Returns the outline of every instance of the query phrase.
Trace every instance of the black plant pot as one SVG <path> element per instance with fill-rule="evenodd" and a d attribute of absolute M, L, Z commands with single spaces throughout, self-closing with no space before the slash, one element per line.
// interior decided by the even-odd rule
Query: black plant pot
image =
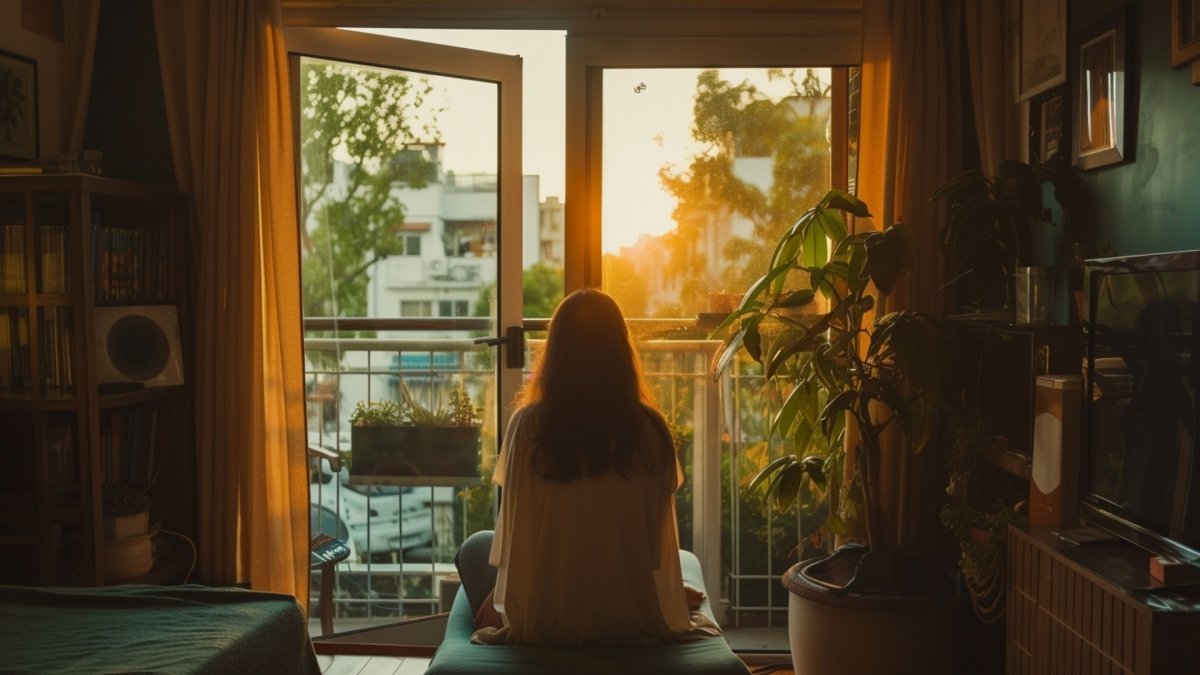
<path fill-rule="evenodd" d="M 375 483 L 381 478 L 397 479 L 388 482 L 436 485 L 477 485 L 482 483 L 480 464 L 481 431 L 479 427 L 420 427 L 416 426 L 384 427 L 361 426 L 351 428 L 351 451 L 350 478 L 366 478 Z"/>

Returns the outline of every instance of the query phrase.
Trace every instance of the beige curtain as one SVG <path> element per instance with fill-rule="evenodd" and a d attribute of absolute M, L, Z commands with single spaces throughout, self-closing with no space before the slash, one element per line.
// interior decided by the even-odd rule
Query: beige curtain
<path fill-rule="evenodd" d="M 956 44 L 956 38 L 946 36 L 945 26 L 954 25 L 955 5 L 941 0 L 880 0 L 864 3 L 862 94 L 858 194 L 871 207 L 877 229 L 900 220 L 911 226 L 917 239 L 913 275 L 893 291 L 882 310 L 912 309 L 940 316 L 942 312 L 943 259 L 938 246 L 938 210 L 927 199 L 948 175 L 947 166 L 955 150 L 951 101 L 946 44 Z M 937 456 L 931 448 L 920 454 L 909 453 L 894 439 L 888 439 L 878 473 L 882 523 L 895 526 L 876 534 L 884 545 L 924 545 L 937 536 Z"/>
<path fill-rule="evenodd" d="M 199 509 L 198 576 L 214 584 L 247 584 L 253 589 L 294 594 L 304 605 L 308 595 L 308 494 L 303 398 L 303 374 L 293 140 L 287 60 L 278 0 L 154 0 L 155 18 L 175 167 L 181 189 L 189 193 L 194 206 L 192 234 L 195 366 L 194 377 Z"/>
<path fill-rule="evenodd" d="M 1012 73 L 1009 34 L 1008 30 L 1009 18 L 1005 0 L 967 0 L 963 5 L 965 34 L 973 111 L 982 169 L 989 175 L 996 175 L 1002 159 L 1015 157 L 1016 143 L 1014 107 L 1012 103 Z"/>

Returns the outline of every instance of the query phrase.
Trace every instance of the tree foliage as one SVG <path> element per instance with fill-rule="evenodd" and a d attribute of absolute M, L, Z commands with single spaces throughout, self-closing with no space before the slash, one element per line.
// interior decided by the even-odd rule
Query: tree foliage
<path fill-rule="evenodd" d="M 366 316 L 368 270 L 376 261 L 402 252 L 403 240 L 395 235 L 395 228 L 404 221 L 405 209 L 392 189 L 397 183 L 420 189 L 436 176 L 436 166 L 415 143 L 436 138 L 436 110 L 420 112 L 433 87 L 426 79 L 395 72 L 306 58 L 301 67 L 300 124 L 302 172 L 301 220 L 303 308 L 305 316 Z"/>
<path fill-rule="evenodd" d="M 790 81 L 790 94 L 776 101 L 747 80 L 736 84 L 721 78 L 717 70 L 705 70 L 698 75 L 694 112 L 693 138 L 708 145 L 705 151 L 694 156 L 685 170 L 677 172 L 666 166 L 658 173 L 664 188 L 678 200 L 673 215 L 677 227 L 664 237 L 669 263 L 666 268 L 681 290 L 681 307 L 687 314 L 705 309 L 707 292 L 748 287 L 769 261 L 773 244 L 807 206 L 820 198 L 830 186 L 829 142 L 827 137 L 828 109 L 820 104 L 829 91 L 810 68 L 803 80 L 797 80 L 795 71 L 771 70 L 770 77 Z M 766 191 L 737 175 L 737 158 L 770 158 L 772 184 Z M 752 224 L 749 236 L 734 234 L 726 238 L 722 250 L 708 250 L 709 230 L 717 221 L 742 216 Z"/>

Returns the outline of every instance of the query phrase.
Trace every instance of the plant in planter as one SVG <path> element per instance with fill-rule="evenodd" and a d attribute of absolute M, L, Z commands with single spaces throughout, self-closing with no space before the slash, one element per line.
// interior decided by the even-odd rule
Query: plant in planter
<path fill-rule="evenodd" d="M 106 582 L 122 582 L 138 578 L 149 572 L 154 563 L 153 534 L 149 526 L 149 512 L 153 505 L 152 500 L 142 491 L 124 483 L 108 483 L 102 489 L 102 506 L 104 529 L 104 569 Z"/>
<path fill-rule="evenodd" d="M 796 450 L 768 464 L 752 481 L 752 487 L 765 486 L 768 501 L 787 509 L 810 484 L 830 500 L 829 516 L 821 528 L 832 534 L 860 533 L 866 544 L 843 546 L 826 558 L 798 563 L 783 578 L 791 593 L 789 611 L 795 672 L 944 672 L 951 662 L 944 642 L 953 618 L 953 602 L 945 592 L 945 571 L 915 564 L 889 544 L 879 481 L 884 433 L 896 427 L 911 450 L 920 451 L 931 439 L 940 402 L 940 324 L 932 318 L 908 310 L 868 319 L 879 294 L 887 294 L 912 264 L 911 232 L 901 223 L 879 231 L 849 233 L 843 214 L 869 217 L 867 205 L 845 192 L 831 191 L 781 236 L 767 269 L 717 329 L 724 342 L 713 367 L 719 373 L 741 349 L 763 366 L 765 377 L 787 390 L 771 428 Z M 846 424 L 852 425 L 856 438 L 852 459 L 843 453 Z M 856 636 L 869 634 L 882 640 L 875 649 L 863 650 Z M 846 481 L 833 481 L 845 460 Z M 802 281 L 800 288 L 789 284 L 789 278 Z"/>
<path fill-rule="evenodd" d="M 950 416 L 946 427 L 950 430 L 949 479 L 946 491 L 950 499 L 941 509 L 941 522 L 956 538 L 960 551 L 959 564 L 975 613 L 984 624 L 994 624 L 1004 615 L 1006 594 L 1005 575 L 1007 537 L 1008 525 L 1025 523 L 1023 482 L 1010 487 L 1003 472 L 988 461 L 986 455 L 995 443 L 996 430 L 976 413 L 972 411 Z"/>
<path fill-rule="evenodd" d="M 940 233 L 941 240 L 957 267 L 966 290 L 959 299 L 980 308 L 1008 307 L 1012 305 L 1014 276 L 1017 267 L 1032 265 L 1036 234 L 1055 224 L 1043 200 L 1043 185 L 1051 184 L 1055 199 L 1061 208 L 1064 237 L 1073 244 L 1082 245 L 1090 219 L 1087 212 L 1086 190 L 1081 179 L 1062 161 L 1053 161 L 1032 166 L 1015 160 L 1003 160 L 996 176 L 988 176 L 979 170 L 968 170 L 950 179 L 935 191 L 929 201 L 946 201 L 948 210 L 946 222 Z"/>
<path fill-rule="evenodd" d="M 403 384 L 401 401 L 358 402 L 351 416 L 351 454 L 350 471 L 352 477 L 407 477 L 423 484 L 476 485 L 481 481 L 480 469 L 481 410 L 473 405 L 468 393 L 461 386 L 451 392 L 449 405 L 435 408 L 423 407 Z"/>

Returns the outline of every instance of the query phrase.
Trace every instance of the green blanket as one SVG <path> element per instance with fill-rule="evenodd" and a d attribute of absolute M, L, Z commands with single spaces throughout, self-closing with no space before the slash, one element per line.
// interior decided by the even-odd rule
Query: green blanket
<path fill-rule="evenodd" d="M 143 671 L 174 673 L 241 672 L 320 673 L 308 634 L 307 623 L 299 605 L 292 596 L 195 585 L 175 586 L 117 586 L 97 588 L 32 588 L 0 585 L 0 654 L 5 655 L 2 668 L 33 672 L 84 673 Z"/>

